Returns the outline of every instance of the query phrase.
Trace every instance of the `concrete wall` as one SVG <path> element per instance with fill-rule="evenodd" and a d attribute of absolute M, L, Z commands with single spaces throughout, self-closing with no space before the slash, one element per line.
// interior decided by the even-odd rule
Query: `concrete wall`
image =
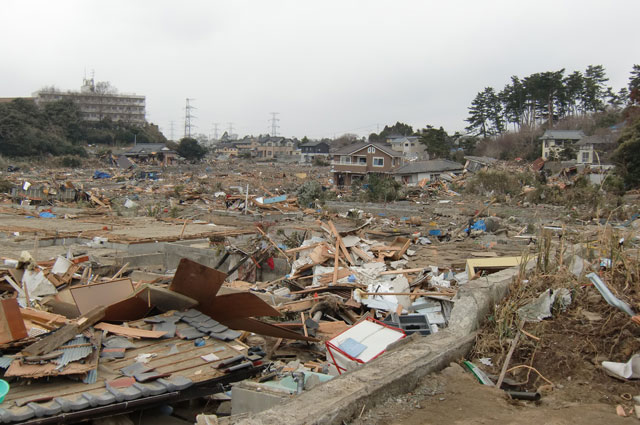
<path fill-rule="evenodd" d="M 199 248 L 187 246 L 179 243 L 167 243 L 164 247 L 164 265 L 167 270 L 176 269 L 181 259 L 186 258 L 212 268 L 215 267 L 224 254 L 224 250 L 217 251 L 207 248 Z M 230 262 L 238 255 L 230 255 L 223 265 L 220 269 L 222 271 L 228 270 Z"/>

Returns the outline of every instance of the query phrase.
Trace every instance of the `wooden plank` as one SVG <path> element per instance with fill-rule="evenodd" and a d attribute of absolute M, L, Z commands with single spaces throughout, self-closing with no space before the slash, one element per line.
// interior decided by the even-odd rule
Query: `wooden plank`
<path fill-rule="evenodd" d="M 24 322 L 17 300 L 14 298 L 0 300 L 0 342 L 2 344 L 24 338 L 28 336 Z"/>
<path fill-rule="evenodd" d="M 340 241 L 336 240 L 336 243 L 334 255 L 334 269 L 332 279 L 332 284 L 330 285 L 336 285 L 338 279 L 339 257 L 339 242 Z"/>
<path fill-rule="evenodd" d="M 412 269 L 403 269 L 391 270 L 385 271 L 380 273 L 380 275 L 391 275 L 396 274 L 415 273 L 424 271 L 424 268 L 414 268 Z"/>
<path fill-rule="evenodd" d="M 292 248 L 285 251 L 285 253 L 290 254 L 299 252 L 307 250 L 316 248 L 316 247 L 321 245 L 325 242 L 320 242 L 306 246 L 301 246 L 296 248 Z"/>
<path fill-rule="evenodd" d="M 23 317 L 24 318 L 29 320 L 38 324 L 48 325 L 56 325 L 61 326 L 66 324 L 70 321 L 67 318 L 61 315 L 38 310 L 30 308 L 20 308 L 20 311 Z"/>
<path fill-rule="evenodd" d="M 338 244 L 344 255 L 349 264 L 354 265 L 356 265 L 355 264 L 349 252 L 342 241 L 342 239 L 339 233 L 332 222 L 333 221 L 329 221 L 328 223 L 332 232 L 334 235 Z"/>
<path fill-rule="evenodd" d="M 286 253 L 269 237 L 260 227 L 256 227 L 257 230 L 266 238 L 284 257 L 287 261 L 288 263 L 289 261 L 289 259 Z"/>
<path fill-rule="evenodd" d="M 166 332 L 158 331 L 153 331 L 136 328 L 127 327 L 109 324 L 102 322 L 93 326 L 97 329 L 103 330 L 111 333 L 123 336 L 135 338 L 159 338 L 166 334 Z"/>
<path fill-rule="evenodd" d="M 332 273 L 317 275 L 318 277 L 319 275 L 318 283 L 322 284 L 326 284 L 330 282 L 332 282 L 333 276 L 335 276 L 335 269 L 333 274 L 330 274 Z M 337 280 L 342 279 L 352 274 L 351 270 L 347 268 L 340 268 L 338 271 L 337 276 Z"/>
<path fill-rule="evenodd" d="M 76 335 L 103 318 L 105 308 L 101 306 L 96 308 L 84 315 L 75 322 L 70 323 L 60 328 L 56 331 L 23 349 L 22 353 L 31 356 L 36 356 L 48 353 L 52 351 L 61 345 L 70 340 Z"/>
<path fill-rule="evenodd" d="M 363 250 L 361 248 L 354 246 L 355 247 L 351 247 L 351 251 L 354 253 L 364 261 L 367 262 L 371 262 L 375 259 L 372 257 Z"/>
<path fill-rule="evenodd" d="M 410 296 L 414 295 L 419 296 L 443 296 L 450 297 L 455 296 L 455 292 L 450 292 L 361 292 L 360 295 L 369 296 L 381 295 L 406 296 Z"/>

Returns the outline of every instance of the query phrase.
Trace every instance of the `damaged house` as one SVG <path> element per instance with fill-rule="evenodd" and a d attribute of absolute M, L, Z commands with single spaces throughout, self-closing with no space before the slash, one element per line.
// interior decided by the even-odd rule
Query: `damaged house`
<path fill-rule="evenodd" d="M 405 163 L 405 159 L 402 153 L 395 151 L 388 145 L 384 145 L 379 143 L 359 142 L 342 148 L 333 153 L 332 169 L 331 170 L 335 184 L 340 187 L 345 186 L 349 186 L 362 180 L 368 173 L 386 174 L 390 175 L 392 171 Z"/>
<path fill-rule="evenodd" d="M 425 183 L 447 178 L 446 176 L 455 176 L 463 173 L 464 167 L 459 163 L 444 159 L 434 159 L 436 160 L 419 161 L 411 162 L 396 169 L 392 173 L 397 181 L 409 185 L 416 185 L 424 181 Z"/>

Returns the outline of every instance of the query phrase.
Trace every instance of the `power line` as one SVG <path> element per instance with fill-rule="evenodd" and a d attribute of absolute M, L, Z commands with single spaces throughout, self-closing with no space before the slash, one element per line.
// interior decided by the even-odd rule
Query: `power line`
<path fill-rule="evenodd" d="M 191 121 L 197 117 L 192 114 L 192 110 L 197 109 L 189 103 L 195 99 L 190 98 L 186 98 L 185 114 L 184 127 L 184 138 L 189 137 L 190 139 L 192 133 L 192 129 L 196 127 Z"/>
<path fill-rule="evenodd" d="M 271 136 L 276 138 L 279 125 L 277 124 L 280 120 L 276 116 L 280 114 L 277 112 L 271 112 L 272 117 L 270 121 L 271 121 Z"/>

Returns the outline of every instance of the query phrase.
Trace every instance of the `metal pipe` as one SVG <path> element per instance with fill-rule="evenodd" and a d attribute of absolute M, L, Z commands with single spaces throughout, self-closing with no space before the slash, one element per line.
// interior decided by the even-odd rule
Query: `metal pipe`
<path fill-rule="evenodd" d="M 541 396 L 542 395 L 538 392 L 531 392 L 517 391 L 505 390 L 506 393 L 513 399 L 525 400 L 532 401 L 536 401 L 540 400 Z"/>

